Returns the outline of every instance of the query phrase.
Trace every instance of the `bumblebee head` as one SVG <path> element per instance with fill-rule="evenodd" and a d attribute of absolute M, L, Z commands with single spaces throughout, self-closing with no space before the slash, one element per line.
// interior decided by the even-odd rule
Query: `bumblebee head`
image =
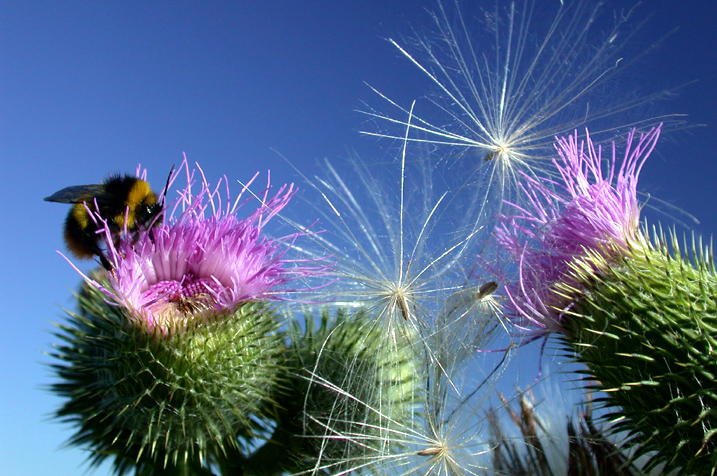
<path fill-rule="evenodd" d="M 164 209 L 167 194 L 172 178 L 174 171 L 173 165 L 159 199 L 150 188 L 148 183 L 139 179 L 129 194 L 128 205 L 131 213 L 133 208 L 133 204 L 136 203 L 136 207 L 134 220 L 137 227 L 147 229 L 154 227 L 162 223 L 160 217 Z M 132 202 L 133 198 L 137 202 Z"/>
<path fill-rule="evenodd" d="M 154 193 L 147 182 L 143 180 L 136 180 L 129 192 L 127 199 L 127 205 L 128 211 L 127 224 L 128 228 L 148 229 L 161 224 L 160 217 L 164 209 L 166 199 L 166 195 L 171 182 L 174 171 L 174 166 L 172 166 L 166 183 L 159 197 Z"/>

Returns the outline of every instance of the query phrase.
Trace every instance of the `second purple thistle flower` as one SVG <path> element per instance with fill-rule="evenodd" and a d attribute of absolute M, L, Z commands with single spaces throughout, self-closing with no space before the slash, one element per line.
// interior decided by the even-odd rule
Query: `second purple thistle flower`
<path fill-rule="evenodd" d="M 559 158 L 553 161 L 564 182 L 541 181 L 527 175 L 523 176 L 522 188 L 528 198 L 528 206 L 512 205 L 515 213 L 502 216 L 502 223 L 497 227 L 496 234 L 499 245 L 508 251 L 518 264 L 518 279 L 506 285 L 509 312 L 517 326 L 538 336 L 553 332 L 564 332 L 563 317 L 572 304 L 574 298 L 567 290 L 581 291 L 585 283 L 580 283 L 573 271 L 574 266 L 597 266 L 589 257 L 594 254 L 608 259 L 610 255 L 627 253 L 630 247 L 637 244 L 640 212 L 636 188 L 641 167 L 654 148 L 661 131 L 659 126 L 637 136 L 634 130 L 628 137 L 623 159 L 619 161 L 616 146 L 612 143 L 612 154 L 607 171 L 603 171 L 603 151 L 601 146 L 594 146 L 587 131 L 585 140 L 580 140 L 577 134 L 559 139 L 556 148 Z"/>

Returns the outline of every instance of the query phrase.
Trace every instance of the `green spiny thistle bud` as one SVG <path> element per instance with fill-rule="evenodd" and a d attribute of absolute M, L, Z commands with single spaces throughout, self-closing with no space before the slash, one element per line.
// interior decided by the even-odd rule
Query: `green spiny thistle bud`
<path fill-rule="evenodd" d="M 304 332 L 296 322 L 290 331 L 292 344 L 288 354 L 288 368 L 292 369 L 288 378 L 292 394 L 277 398 L 281 404 L 278 429 L 271 438 L 293 455 L 294 467 L 285 469 L 293 471 L 317 471 L 321 474 L 334 474 L 339 471 L 357 470 L 391 447 L 395 438 L 391 431 L 405 422 L 410 415 L 419 392 L 420 373 L 417 369 L 416 356 L 407 339 L 404 349 L 387 344 L 384 334 L 363 310 L 350 314 L 344 309 L 338 309 L 335 317 L 331 317 L 328 309 L 323 309 L 319 327 L 315 328 L 312 314 L 306 316 L 306 328 Z M 259 465 L 266 464 L 258 461 L 275 459 L 278 446 L 272 450 L 267 445 L 255 459 Z"/>
<path fill-rule="evenodd" d="M 64 364 L 54 366 L 61 379 L 52 390 L 69 399 L 57 413 L 59 418 L 75 423 L 80 427 L 70 443 L 87 446 L 94 451 L 93 462 L 98 463 L 110 455 L 116 455 L 115 470 L 121 474 L 134 467 L 164 467 L 198 465 L 210 455 L 221 455 L 237 446 L 237 436 L 250 436 L 254 425 L 251 417 L 262 414 L 279 382 L 285 345 L 275 331 L 277 319 L 267 304 L 259 302 L 242 304 L 235 311 L 199 321 L 184 330 L 167 337 L 148 332 L 126 317 L 124 308 L 108 304 L 102 292 L 86 284 L 79 298 L 81 313 L 71 316 L 70 325 L 60 326 L 63 331 L 57 335 L 67 343 L 54 353 Z"/>
<path fill-rule="evenodd" d="M 681 468 L 679 474 L 715 474 L 717 467 L 717 280 L 713 264 L 705 253 L 697 253 L 693 264 L 681 254 L 676 240 L 672 239 L 673 257 L 663 239 L 635 249 L 626 257 L 612 260 L 609 266 L 598 264 L 599 268 L 605 270 L 593 283 L 566 317 L 565 324 L 570 336 L 569 342 L 608 396 L 604 403 L 615 408 L 612 418 L 627 417 L 618 421 L 614 430 L 625 430 L 633 437 L 631 443 L 640 446 L 640 453 L 655 451 L 650 466 L 664 462 L 667 470 Z M 593 266 L 600 257 L 592 256 Z"/>

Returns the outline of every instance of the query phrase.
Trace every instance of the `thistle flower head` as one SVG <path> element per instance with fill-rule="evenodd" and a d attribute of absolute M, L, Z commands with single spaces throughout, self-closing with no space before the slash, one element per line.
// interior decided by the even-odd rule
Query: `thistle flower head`
<path fill-rule="evenodd" d="M 182 328 L 192 321 L 231 312 L 241 303 L 249 301 L 286 299 L 292 289 L 278 289 L 294 279 L 323 273 L 324 267 L 286 267 L 292 260 L 285 259 L 285 254 L 300 232 L 276 239 L 263 235 L 263 228 L 269 220 L 283 209 L 296 192 L 293 184 L 283 186 L 269 199 L 269 179 L 259 207 L 242 220 L 236 216 L 238 209 L 252 198 L 240 201 L 258 172 L 231 202 L 226 177 L 212 187 L 201 172 L 200 191 L 195 194 L 192 190 L 195 180 L 195 170 L 190 171 L 185 160 L 183 167 L 186 171 L 187 185 L 179 192 L 180 198 L 174 203 L 172 216 L 165 216 L 164 222 L 148 230 L 132 234 L 126 232 L 117 241 L 103 217 L 94 214 L 104 234 L 108 260 L 112 267 L 109 277 L 109 288 L 101 288 L 113 301 L 129 310 L 130 316 L 149 331 L 160 331 L 164 334 Z M 220 188 L 226 188 L 226 198 L 222 197 Z M 181 170 L 171 178 L 176 179 Z"/>
<path fill-rule="evenodd" d="M 607 172 L 603 174 L 602 161 L 602 147 L 595 147 L 588 134 L 585 140 L 579 142 L 577 134 L 559 139 L 556 148 L 559 158 L 553 161 L 564 183 L 540 181 L 524 173 L 522 187 L 528 199 L 528 206 L 524 207 L 512 204 L 516 214 L 501 216 L 502 222 L 496 229 L 497 242 L 519 263 L 519 280 L 505 287 L 511 309 L 519 325 L 537 329 L 538 334 L 562 330 L 562 315 L 574 298 L 565 294 L 564 289 L 581 289 L 581 284 L 572 269 L 581 260 L 591 256 L 606 258 L 615 254 L 625 254 L 638 243 L 640 209 L 636 194 L 636 187 L 641 166 L 654 148 L 660 131 L 659 126 L 635 139 L 635 131 L 629 135 L 622 163 L 618 166 L 616 146 L 613 142 L 612 155 Z M 595 267 L 594 262 L 585 266 Z"/>
<path fill-rule="evenodd" d="M 64 364 L 55 366 L 61 381 L 52 388 L 67 400 L 56 415 L 78 426 L 71 443 L 91 447 L 95 463 L 112 457 L 117 474 L 124 474 L 132 467 L 163 468 L 174 474 L 238 452 L 242 445 L 270 423 L 276 396 L 284 383 L 286 342 L 278 330 L 284 319 L 267 301 L 285 299 L 292 290 L 285 285 L 296 278 L 322 275 L 327 266 L 303 267 L 285 256 L 303 230 L 275 240 L 264 235 L 264 225 L 284 207 L 295 193 L 293 186 L 283 186 L 270 198 L 268 182 L 258 208 L 241 220 L 235 214 L 255 196 L 241 200 L 255 176 L 232 202 L 225 178 L 212 188 L 200 168 L 192 172 L 185 161 L 179 171 L 186 171 L 186 186 L 179 191 L 179 197 L 165 209 L 163 222 L 139 231 L 122 230 L 119 236 L 101 215 L 86 207 L 103 238 L 103 258 L 110 272 L 96 271 L 88 277 L 79 298 L 80 314 L 71 314 L 69 323 L 58 335 L 67 345 L 59 347 L 55 355 Z M 196 175 L 200 175 L 198 193 L 192 191 Z"/>

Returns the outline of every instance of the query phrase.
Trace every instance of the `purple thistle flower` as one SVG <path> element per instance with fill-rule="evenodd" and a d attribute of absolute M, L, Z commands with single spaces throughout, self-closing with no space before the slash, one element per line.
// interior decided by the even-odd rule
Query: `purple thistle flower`
<path fill-rule="evenodd" d="M 242 303 L 246 301 L 287 299 L 288 294 L 299 289 L 278 289 L 293 279 L 324 275 L 330 266 L 285 266 L 299 261 L 283 258 L 296 238 L 306 232 L 298 232 L 276 239 L 262 235 L 264 225 L 285 207 L 296 192 L 293 184 L 280 187 L 273 197 L 269 198 L 269 178 L 259 207 L 246 218 L 239 219 L 235 212 L 251 198 L 239 202 L 258 173 L 244 186 L 236 200 L 231 201 L 226 176 L 212 189 L 198 165 L 201 176 L 200 190 L 196 195 L 192 193 L 195 170 L 190 171 L 186 159 L 181 166 L 186 170 L 187 184 L 174 203 L 172 213 L 164 217 L 164 222 L 147 230 L 132 234 L 125 232 L 117 243 L 104 219 L 88 208 L 104 234 L 107 258 L 113 268 L 109 275 L 109 288 L 85 277 L 92 284 L 100 289 L 114 302 L 128 309 L 131 317 L 151 332 L 159 331 L 166 336 L 194 321 L 232 312 Z M 222 199 L 220 192 L 222 185 L 226 190 L 226 198 Z M 182 168 L 170 178 L 173 183 Z"/>
<path fill-rule="evenodd" d="M 517 214 L 500 216 L 502 222 L 496 229 L 497 242 L 519 263 L 518 281 L 505 286 L 508 299 L 508 313 L 519 328 L 534 332 L 536 337 L 552 332 L 565 332 L 562 321 L 564 312 L 569 309 L 574 298 L 566 294 L 565 289 L 580 290 L 584 286 L 574 272 L 572 265 L 580 260 L 595 256 L 606 258 L 627 252 L 638 243 L 640 210 L 636 188 L 641 167 L 654 148 L 660 133 L 660 127 L 655 127 L 635 140 L 635 131 L 629 134 L 623 159 L 618 171 L 616 146 L 612 143 L 612 158 L 605 176 L 602 167 L 602 147 L 594 145 L 588 133 L 585 140 L 578 141 L 577 133 L 566 138 L 560 138 L 555 146 L 560 158 L 553 160 L 563 180 L 562 184 L 546 180 L 542 181 L 523 173 L 521 187 L 527 198 L 528 207 L 509 204 L 517 210 Z M 596 271 L 594 261 L 588 264 Z"/>

